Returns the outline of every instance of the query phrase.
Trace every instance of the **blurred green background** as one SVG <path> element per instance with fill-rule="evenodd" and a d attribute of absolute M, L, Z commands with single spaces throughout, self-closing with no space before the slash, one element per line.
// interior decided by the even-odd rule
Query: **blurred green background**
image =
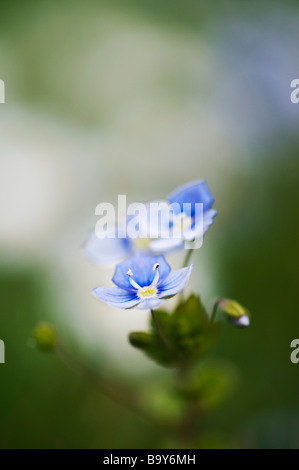
<path fill-rule="evenodd" d="M 129 202 L 165 197 L 175 186 L 197 178 L 205 178 L 214 196 L 218 216 L 195 260 L 197 268 L 189 288 L 201 295 L 207 306 L 215 295 L 236 299 L 251 310 L 253 324 L 243 332 L 226 325 L 213 356 L 232 362 L 239 371 L 239 386 L 234 394 L 208 417 L 202 447 L 299 448 L 299 366 L 290 362 L 290 342 L 299 336 L 298 291 L 298 199 L 299 107 L 290 102 L 290 81 L 299 77 L 299 11 L 296 2 L 263 2 L 214 4 L 192 0 L 184 1 L 118 0 L 77 2 L 1 2 L 0 55 L 0 77 L 6 84 L 6 103 L 0 106 L 0 313 L 0 338 L 5 342 L 6 364 L 0 364 L 0 448 L 157 448 L 173 446 L 169 436 L 101 394 L 95 387 L 68 369 L 52 354 L 43 354 L 31 346 L 31 331 L 39 321 L 51 321 L 76 357 L 135 388 L 166 380 L 172 374 L 151 363 L 127 343 L 127 333 L 147 325 L 146 312 L 121 312 L 101 305 L 89 293 L 95 285 L 109 284 L 113 268 L 103 269 L 90 265 L 79 248 L 96 220 L 94 209 L 100 201 L 116 202 L 118 194 L 127 194 Z M 173 265 L 182 263 L 179 257 L 169 258 Z"/>

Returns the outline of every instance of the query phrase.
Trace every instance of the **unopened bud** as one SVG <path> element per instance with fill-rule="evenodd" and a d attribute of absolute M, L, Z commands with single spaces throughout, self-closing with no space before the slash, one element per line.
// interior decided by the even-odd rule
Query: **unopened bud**
<path fill-rule="evenodd" d="M 228 299 L 221 299 L 218 304 L 223 311 L 225 312 L 228 319 L 231 323 L 237 327 L 242 328 L 248 327 L 250 324 L 250 319 L 248 310 L 246 309 L 236 301 Z"/>
<path fill-rule="evenodd" d="M 51 325 L 47 323 L 43 322 L 39 324 L 38 324 L 34 331 L 33 332 L 33 339 L 35 343 L 36 347 L 43 351 L 54 351 L 56 344 L 56 336 L 54 331 Z"/>

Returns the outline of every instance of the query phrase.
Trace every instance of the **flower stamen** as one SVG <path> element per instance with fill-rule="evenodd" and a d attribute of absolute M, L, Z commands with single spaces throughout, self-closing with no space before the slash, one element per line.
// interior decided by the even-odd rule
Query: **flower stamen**
<path fill-rule="evenodd" d="M 156 287 L 157 283 L 158 285 L 159 277 L 159 273 L 158 268 L 159 270 L 159 264 L 157 263 L 155 264 L 154 264 L 152 269 L 154 270 L 152 271 L 156 271 L 155 277 L 154 278 L 150 286 L 148 287 Z"/>
<path fill-rule="evenodd" d="M 141 288 L 141 286 L 132 279 L 133 273 L 131 269 L 129 269 L 126 274 L 129 276 L 129 281 L 132 286 L 133 287 L 138 290 L 142 289 Z"/>
<path fill-rule="evenodd" d="M 157 291 L 157 286 L 159 279 L 159 263 L 155 263 L 152 268 L 156 273 L 152 282 L 150 285 L 142 287 L 131 277 L 133 277 L 133 273 L 131 269 L 128 269 L 127 273 L 126 273 L 129 277 L 129 281 L 132 286 L 136 289 L 137 289 L 139 298 L 144 299 L 142 298 L 149 297 L 154 297 Z"/>

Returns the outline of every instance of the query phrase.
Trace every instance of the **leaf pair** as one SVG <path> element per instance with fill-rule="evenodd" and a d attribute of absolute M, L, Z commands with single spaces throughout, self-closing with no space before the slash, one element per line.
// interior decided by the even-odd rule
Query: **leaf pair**
<path fill-rule="evenodd" d="M 168 345 L 163 341 L 151 319 L 151 332 L 134 332 L 130 333 L 129 338 L 131 345 L 143 351 L 147 356 L 161 365 L 168 367 L 174 367 L 183 362 L 196 362 L 214 343 L 220 327 L 216 324 L 211 324 L 207 313 L 200 300 L 200 298 L 192 294 L 188 299 L 179 303 L 173 312 L 167 312 L 163 310 L 159 310 L 155 311 L 155 316 L 160 329 L 163 335 L 167 340 Z"/>

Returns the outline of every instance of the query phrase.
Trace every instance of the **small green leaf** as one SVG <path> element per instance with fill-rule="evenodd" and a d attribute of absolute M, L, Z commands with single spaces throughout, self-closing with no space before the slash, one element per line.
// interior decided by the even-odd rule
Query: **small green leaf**
<path fill-rule="evenodd" d="M 148 347 L 152 345 L 153 340 L 153 336 L 151 334 L 144 332 L 133 332 L 129 334 L 129 340 L 132 346 L 137 347 L 135 348 L 143 349 Z"/>
<path fill-rule="evenodd" d="M 129 334 L 129 341 L 131 345 L 142 351 L 150 358 L 159 364 L 166 367 L 172 367 L 176 365 L 177 359 L 176 355 L 165 346 L 157 335 L 153 333 L 139 332 L 133 332 Z"/>
<path fill-rule="evenodd" d="M 213 344 L 218 335 L 219 327 L 210 323 L 208 315 L 199 297 L 192 295 L 186 300 L 178 305 L 173 314 L 172 328 L 173 342 L 182 355 L 190 359 L 196 359 L 203 355 Z"/>
<path fill-rule="evenodd" d="M 170 367 L 185 361 L 195 362 L 205 354 L 214 343 L 218 335 L 219 328 L 219 324 L 211 324 L 207 313 L 201 302 L 199 296 L 191 295 L 188 299 L 180 303 L 171 314 L 163 310 L 156 310 L 154 314 L 160 329 L 166 341 L 162 340 L 160 335 L 152 318 L 150 321 L 150 333 L 140 332 L 131 333 L 129 337 L 130 343 L 135 347 L 142 350 L 146 355 L 162 365 Z M 169 348 L 165 343 L 169 343 Z"/>

